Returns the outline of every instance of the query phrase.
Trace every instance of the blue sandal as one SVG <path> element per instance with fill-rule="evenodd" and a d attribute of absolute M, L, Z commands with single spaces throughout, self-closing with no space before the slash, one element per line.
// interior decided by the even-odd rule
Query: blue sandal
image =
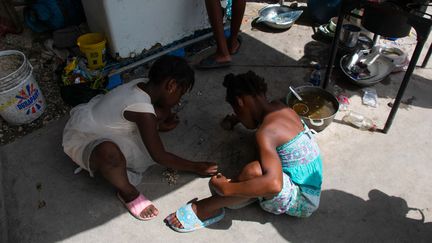
<path fill-rule="evenodd" d="M 169 221 L 167 220 L 168 225 L 174 230 L 178 232 L 185 233 L 190 232 L 206 227 L 219 221 L 225 216 L 225 211 L 222 207 L 222 212 L 218 215 L 212 218 L 210 218 L 204 221 L 204 222 L 199 219 L 196 215 L 192 208 L 192 204 L 188 203 L 180 208 L 176 211 L 176 216 L 179 222 L 182 224 L 183 228 L 179 228 L 169 224 Z"/>

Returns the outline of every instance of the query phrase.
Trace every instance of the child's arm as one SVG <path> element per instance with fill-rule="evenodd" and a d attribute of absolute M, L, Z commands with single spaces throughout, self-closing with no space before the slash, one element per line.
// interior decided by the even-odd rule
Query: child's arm
<path fill-rule="evenodd" d="M 173 154 L 166 151 L 160 138 L 157 128 L 157 120 L 154 114 L 148 113 L 142 113 L 126 111 L 124 113 L 125 118 L 130 121 L 135 122 L 140 132 L 141 138 L 153 160 L 160 164 L 170 168 L 184 171 L 188 171 L 196 173 L 200 175 L 212 175 L 216 174 L 218 168 L 216 163 L 210 162 L 194 162 L 179 157 Z"/>
<path fill-rule="evenodd" d="M 276 144 L 261 133 L 256 135 L 260 153 L 262 176 L 256 177 L 250 180 L 238 182 L 231 182 L 224 177 L 220 177 L 216 176 L 212 177 L 211 182 L 215 189 L 225 196 L 232 196 L 252 198 L 257 197 L 268 197 L 277 195 L 282 189 L 283 184 L 282 169 L 280 159 L 276 151 Z"/>

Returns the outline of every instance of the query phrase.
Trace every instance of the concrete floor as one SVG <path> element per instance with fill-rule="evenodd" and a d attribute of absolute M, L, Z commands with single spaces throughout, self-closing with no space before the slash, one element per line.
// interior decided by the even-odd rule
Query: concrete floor
<path fill-rule="evenodd" d="M 210 195 L 207 185 L 209 178 L 198 178 L 192 174 L 180 173 L 176 185 L 169 185 L 162 175 L 165 169 L 159 166 L 151 167 L 139 187 L 140 191 L 154 202 L 161 212 L 157 219 L 147 222 L 141 222 L 130 216 L 115 196 L 114 190 L 100 177 L 90 178 L 84 173 L 73 175 L 75 166 L 62 151 L 61 142 L 62 130 L 67 117 L 0 149 L 1 168 L 0 179 L 3 185 L 0 189 L 0 242 L 148 242 L 208 242 L 213 241 L 236 242 L 362 242 L 430 242 L 432 238 L 432 193 L 430 180 L 432 172 L 430 149 L 432 95 L 431 69 L 417 69 L 407 89 L 404 101 L 412 101 L 400 108 L 390 132 L 386 134 L 361 131 L 341 122 L 343 112 L 339 112 L 334 122 L 317 136 L 324 158 L 324 180 L 320 209 L 308 219 L 297 219 L 286 216 L 277 216 L 266 213 L 255 204 L 240 210 L 228 210 L 226 216 L 221 222 L 210 227 L 190 234 L 179 234 L 166 227 L 163 218 L 194 197 L 202 198 Z M 243 27 L 244 39 L 242 49 L 234 61 L 236 65 L 226 70 L 196 72 L 197 82 L 193 91 L 183 98 L 180 114 L 182 121 L 175 131 L 161 135 L 168 150 L 193 160 L 209 160 L 219 162 L 223 174 L 234 175 L 246 163 L 254 157 L 253 134 L 240 126 L 231 132 L 222 130 L 219 125 L 221 118 L 232 111 L 224 101 L 224 89 L 221 85 L 224 75 L 230 72 L 237 73 L 253 70 L 267 80 L 270 98 L 279 98 L 287 94 L 289 85 L 298 86 L 308 79 L 311 69 L 299 67 L 312 61 L 318 61 L 325 64 L 329 50 L 327 45 L 312 39 L 313 29 L 301 22 L 287 31 L 278 33 L 261 31 L 251 28 L 251 22 L 261 4 L 249 3 Z M 335 72 L 335 81 L 351 95 L 351 109 L 369 116 L 382 128 L 390 109 L 386 104 L 394 99 L 402 74 L 392 75 L 382 83 L 375 86 L 379 96 L 379 108 L 369 108 L 361 105 L 361 89 L 351 85 Z M 47 204 L 42 207 L 37 206 L 43 201 Z"/>

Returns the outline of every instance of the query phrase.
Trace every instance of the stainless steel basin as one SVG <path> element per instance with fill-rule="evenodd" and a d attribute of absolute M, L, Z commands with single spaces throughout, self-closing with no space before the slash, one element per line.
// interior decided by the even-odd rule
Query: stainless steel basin
<path fill-rule="evenodd" d="M 259 17 L 255 23 L 262 23 L 272 28 L 279 29 L 287 29 L 291 27 L 294 23 L 301 15 L 304 12 L 301 10 L 294 10 L 286 6 L 278 4 L 274 4 L 266 6 L 259 11 Z"/>

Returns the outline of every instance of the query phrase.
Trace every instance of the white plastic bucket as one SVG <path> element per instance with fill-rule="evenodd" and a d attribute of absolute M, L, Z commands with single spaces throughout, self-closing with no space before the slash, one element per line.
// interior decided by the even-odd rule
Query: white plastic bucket
<path fill-rule="evenodd" d="M 41 116 L 45 109 L 46 103 L 41 91 L 32 74 L 33 68 L 23 53 L 15 50 L 8 50 L 4 51 L 0 51 L 0 65 L 2 65 L 0 75 L 0 116 L 10 124 L 15 125 L 19 125 L 31 122 Z M 7 70 L 8 68 L 6 65 L 10 59 L 10 62 L 18 60 L 17 58 L 22 61 L 18 68 L 11 66 L 11 70 Z"/>

